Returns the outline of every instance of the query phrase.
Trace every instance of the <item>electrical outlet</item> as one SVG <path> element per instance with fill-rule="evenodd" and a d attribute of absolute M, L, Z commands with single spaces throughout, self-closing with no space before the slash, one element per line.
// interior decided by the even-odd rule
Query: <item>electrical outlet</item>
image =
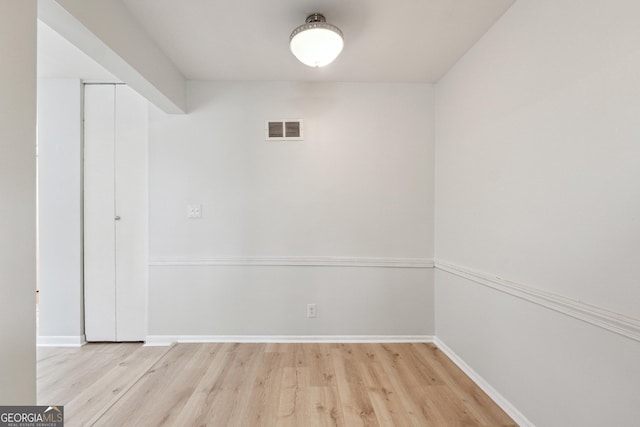
<path fill-rule="evenodd" d="M 316 316 L 316 304 L 307 304 L 307 317 L 310 318 L 315 318 Z"/>
<path fill-rule="evenodd" d="M 194 219 L 198 219 L 202 218 L 202 207 L 201 203 L 196 205 L 188 205 L 187 210 L 187 218 Z"/>

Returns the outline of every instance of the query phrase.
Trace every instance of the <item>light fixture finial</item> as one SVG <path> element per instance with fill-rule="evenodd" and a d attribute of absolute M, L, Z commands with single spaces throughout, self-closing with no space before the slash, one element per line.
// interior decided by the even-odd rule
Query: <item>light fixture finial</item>
<path fill-rule="evenodd" d="M 326 19 L 323 14 L 319 13 L 313 13 L 308 16 L 305 21 L 307 23 L 322 22 L 326 22 Z"/>

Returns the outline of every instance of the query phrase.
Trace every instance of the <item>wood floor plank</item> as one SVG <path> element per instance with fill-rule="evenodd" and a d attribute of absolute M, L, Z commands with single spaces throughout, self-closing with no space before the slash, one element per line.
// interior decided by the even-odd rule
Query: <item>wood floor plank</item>
<path fill-rule="evenodd" d="M 282 367 L 283 371 L 280 396 L 279 401 L 276 426 L 297 426 L 309 419 L 308 409 L 309 392 L 309 375 L 308 368 L 304 367 L 288 367 Z"/>
<path fill-rule="evenodd" d="M 444 383 L 438 372 L 434 368 L 432 360 L 423 356 L 420 352 L 419 354 L 414 347 L 409 345 L 399 346 L 398 345 L 397 350 L 405 364 L 404 366 L 408 366 L 411 371 L 421 385 L 443 385 Z"/>
<path fill-rule="evenodd" d="M 308 422 L 310 427 L 328 427 L 345 426 L 340 397 L 336 386 L 312 386 L 309 388 L 308 407 L 307 412 L 309 415 Z"/>
<path fill-rule="evenodd" d="M 516 425 L 506 413 L 499 407 L 459 368 L 443 353 L 433 344 L 410 345 L 415 349 L 416 353 L 429 360 L 434 371 L 438 372 L 444 383 L 448 388 L 456 397 L 455 402 L 460 402 L 464 403 L 465 413 L 471 415 L 474 419 L 478 420 L 479 425 L 487 425 L 512 426 Z"/>
<path fill-rule="evenodd" d="M 425 406 L 429 410 L 437 413 L 443 427 L 472 426 L 477 426 L 488 425 L 474 417 L 472 413 L 468 412 L 463 402 L 456 398 L 456 397 L 447 386 L 437 385 L 431 386 L 419 391 L 419 394 Z"/>
<path fill-rule="evenodd" d="M 262 353 L 258 369 L 255 375 L 248 399 L 242 415 L 242 424 L 249 426 L 263 426 L 274 425 L 277 419 L 283 373 L 282 360 L 282 353 Z"/>
<path fill-rule="evenodd" d="M 91 425 L 108 409 L 113 405 L 156 363 L 168 352 L 169 348 L 157 347 L 140 347 L 119 363 L 98 380 L 83 390 L 65 406 L 65 423 L 68 427 Z"/>
<path fill-rule="evenodd" d="M 157 426 L 171 425 L 170 421 L 175 418 L 175 413 L 180 411 L 193 392 L 195 385 L 207 366 L 199 366 L 196 359 L 209 352 L 207 345 L 185 344 L 173 346 L 164 357 L 142 376 L 136 384 L 130 388 L 127 394 L 128 398 L 121 399 L 117 402 L 98 419 L 95 425 L 100 426 L 151 425 Z M 153 405 L 148 404 L 153 401 Z"/>
<path fill-rule="evenodd" d="M 284 343 L 254 344 L 220 343 L 216 344 L 177 344 L 170 348 L 149 348 L 134 344 L 96 344 L 77 349 L 40 349 L 38 355 L 38 401 L 45 405 L 55 402 L 64 404 L 67 425 L 128 426 L 211 426 L 240 427 L 305 426 L 374 426 L 459 427 L 512 426 L 516 425 L 478 386 L 433 344 L 304 344 Z"/>
<path fill-rule="evenodd" d="M 225 367 L 230 371 L 219 384 L 221 389 L 209 413 L 209 420 L 207 425 L 234 426 L 240 426 L 244 409 L 247 405 L 249 396 L 251 392 L 254 378 L 259 370 L 262 353 L 264 352 L 264 344 L 252 344 L 242 345 L 234 344 L 228 349 L 234 357 L 230 359 L 231 363 Z"/>
<path fill-rule="evenodd" d="M 346 350 L 340 349 L 333 350 L 332 357 L 336 374 L 336 380 L 341 403 L 343 408 L 343 414 L 346 426 L 380 426 L 366 388 L 359 372 L 359 361 L 352 357 L 352 350 L 349 346 Z"/>
<path fill-rule="evenodd" d="M 192 421 L 193 425 L 206 425 L 210 417 L 210 411 L 218 409 L 215 404 L 222 390 L 221 384 L 224 380 L 225 376 L 231 371 L 227 368 L 236 354 L 225 351 L 219 347 L 211 356 L 210 362 L 207 370 L 199 381 L 192 394 L 179 414 L 178 418 Z"/>
<path fill-rule="evenodd" d="M 310 386 L 317 387 L 330 387 L 336 385 L 335 378 L 335 371 L 331 356 L 331 347 L 325 344 L 308 344 L 303 347 L 303 349 L 305 356 L 305 361 L 309 368 L 310 382 Z"/>
<path fill-rule="evenodd" d="M 38 390 L 38 402 L 43 405 L 55 404 L 60 405 L 65 405 L 75 397 L 78 391 L 87 388 L 126 357 L 139 348 L 140 344 L 89 344 L 79 348 L 50 348 L 44 347 L 38 348 L 37 382 Z"/>
<path fill-rule="evenodd" d="M 376 361 L 362 366 L 362 375 L 365 386 L 368 388 L 371 401 L 375 411 L 382 425 L 415 426 L 420 426 L 423 420 L 413 417 L 411 413 L 407 411 L 397 390 L 385 371 L 381 363 Z"/>
<path fill-rule="evenodd" d="M 38 360 L 37 373 L 38 397 L 42 404 L 49 404 L 54 401 L 64 405 L 76 396 L 77 391 L 86 388 L 119 363 L 121 359 L 126 357 L 141 346 L 137 344 L 115 344 L 112 348 L 105 344 L 89 344 L 79 348 L 38 348 Z"/>
<path fill-rule="evenodd" d="M 402 375 L 404 362 L 400 354 L 397 350 L 397 345 L 382 344 L 376 348 L 376 353 L 381 363 L 382 369 L 387 375 L 391 384 L 392 384 L 399 396 L 400 401 L 411 421 L 411 425 L 416 426 L 430 426 L 439 427 L 439 423 L 447 422 L 440 415 L 438 411 L 435 411 L 429 407 L 429 402 L 423 402 L 421 396 L 416 396 L 415 390 L 417 383 L 413 381 L 413 376 Z"/>

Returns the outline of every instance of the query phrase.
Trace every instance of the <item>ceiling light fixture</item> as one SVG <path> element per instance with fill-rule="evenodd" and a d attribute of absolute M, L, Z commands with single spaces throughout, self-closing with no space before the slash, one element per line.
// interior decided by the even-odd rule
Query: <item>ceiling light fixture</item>
<path fill-rule="evenodd" d="M 313 13 L 307 17 L 305 23 L 292 31 L 290 38 L 290 48 L 295 57 L 304 64 L 313 67 L 322 67 L 327 65 L 334 61 L 341 52 L 344 46 L 343 35 L 340 29 L 333 25 L 326 23 L 326 18 L 321 13 Z"/>

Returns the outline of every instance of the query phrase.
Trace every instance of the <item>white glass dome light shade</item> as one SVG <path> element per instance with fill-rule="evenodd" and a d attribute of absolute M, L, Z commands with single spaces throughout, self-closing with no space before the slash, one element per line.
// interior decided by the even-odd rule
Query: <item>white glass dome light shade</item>
<path fill-rule="evenodd" d="M 295 57 L 304 64 L 313 67 L 322 67 L 327 65 L 334 61 L 341 52 L 344 46 L 343 36 L 341 31 L 336 27 L 327 23 L 323 15 L 318 13 L 310 15 L 306 20 L 306 23 L 296 28 L 292 33 L 290 37 L 290 48 Z"/>

